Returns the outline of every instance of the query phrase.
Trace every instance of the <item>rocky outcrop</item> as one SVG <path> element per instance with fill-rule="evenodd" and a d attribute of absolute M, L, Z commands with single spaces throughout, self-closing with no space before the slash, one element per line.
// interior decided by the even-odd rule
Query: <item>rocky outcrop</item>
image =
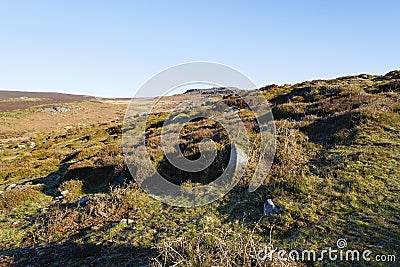
<path fill-rule="evenodd" d="M 238 88 L 234 87 L 212 87 L 214 88 L 206 89 L 191 89 L 187 90 L 184 94 L 196 94 L 207 95 L 226 94 L 233 94 L 238 92 L 239 90 Z"/>

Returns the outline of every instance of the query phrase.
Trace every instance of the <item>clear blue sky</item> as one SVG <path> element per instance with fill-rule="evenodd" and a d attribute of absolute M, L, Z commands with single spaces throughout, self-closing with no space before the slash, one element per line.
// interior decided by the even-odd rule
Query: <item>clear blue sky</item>
<path fill-rule="evenodd" d="M 351 74 L 365 73 L 382 74 L 394 69 L 400 69 L 400 1 L 212 1 L 61 1 L 36 1 L 0 0 L 0 88 L 33 91 L 53 91 L 106 96 L 132 96 L 137 88 L 149 77 L 170 66 L 191 61 L 210 61 L 225 64 L 235 68 L 247 75 L 258 86 L 274 83 L 282 84 L 321 78 L 330 78 Z"/>

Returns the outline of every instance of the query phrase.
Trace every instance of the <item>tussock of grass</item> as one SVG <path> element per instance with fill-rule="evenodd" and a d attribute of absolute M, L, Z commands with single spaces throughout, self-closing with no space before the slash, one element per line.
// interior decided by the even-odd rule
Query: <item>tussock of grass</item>
<path fill-rule="evenodd" d="M 21 188 L 18 188 L 9 190 L 1 194 L 0 195 L 0 210 L 7 210 L 34 202 L 38 202 L 41 198 L 43 194 L 39 191 L 31 188 L 29 187 L 25 187 Z"/>
<path fill-rule="evenodd" d="M 263 185 L 251 195 L 245 190 L 252 173 L 259 148 L 256 143 L 259 133 L 252 113 L 235 94 L 223 98 L 224 102 L 237 109 L 253 142 L 250 152 L 249 166 L 238 186 L 222 199 L 203 207 L 188 209 L 167 206 L 151 198 L 134 184 L 110 189 L 110 182 L 119 174 L 128 174 L 122 157 L 120 123 L 99 124 L 85 128 L 73 127 L 62 132 L 44 134 L 35 139 L 37 146 L 32 149 L 16 148 L 17 142 L 3 146 L 0 161 L 0 189 L 13 182 L 24 183 L 30 186 L 0 194 L 0 209 L 5 211 L 0 223 L 0 243 L 9 243 L 9 249 L 2 252 L 8 264 L 13 261 L 21 265 L 44 264 L 45 260 L 27 247 L 42 244 L 45 256 L 57 251 L 53 259 L 57 265 L 118 265 L 187 266 L 260 266 L 251 256 L 253 250 L 270 245 L 285 249 L 322 249 L 328 246 L 335 247 L 337 238 L 345 238 L 352 249 L 373 248 L 374 253 L 395 254 L 400 250 L 399 235 L 400 145 L 400 98 L 398 88 L 399 70 L 383 76 L 365 75 L 344 77 L 327 81 L 319 80 L 281 86 L 273 85 L 260 89 L 270 102 L 276 120 L 277 136 L 277 150 L 271 170 Z M 154 164 L 175 182 L 192 186 L 207 182 L 216 172 L 201 173 L 202 180 L 176 171 L 168 165 L 160 145 L 161 127 L 169 114 L 162 112 L 149 117 L 146 126 L 146 145 Z M 199 119 L 186 124 L 181 133 L 181 147 L 188 158 L 194 159 L 198 154 L 198 143 L 202 137 L 214 138 L 219 152 L 229 151 L 222 127 L 211 120 Z M 265 198 L 272 198 L 281 212 L 262 217 L 262 205 Z M 57 202 L 51 199 L 64 190 L 68 190 L 73 197 L 69 201 Z M 91 256 L 80 252 L 88 243 L 97 248 Z M 219 171 L 225 159 L 222 152 L 212 170 Z M 84 205 L 76 206 L 76 200 L 86 195 L 91 199 Z M 312 266 L 336 266 L 331 262 L 317 262 Z M 82 256 L 70 258 L 65 251 L 76 251 Z M 201 110 L 193 109 L 191 114 L 200 114 Z M 121 223 L 121 219 L 129 219 L 131 223 Z M 38 190 L 32 188 L 30 184 L 38 184 Z M 16 218 L 20 218 L 21 224 L 14 224 Z M 61 177 L 57 182 L 54 177 Z"/>

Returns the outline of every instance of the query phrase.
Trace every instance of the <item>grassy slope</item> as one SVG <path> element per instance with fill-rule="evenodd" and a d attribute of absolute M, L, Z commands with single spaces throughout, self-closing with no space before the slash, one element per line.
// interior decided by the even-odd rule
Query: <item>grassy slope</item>
<path fill-rule="evenodd" d="M 117 123 L 99 124 L 89 127 L 69 129 L 63 132 L 39 135 L 33 140 L 38 146 L 12 149 L 18 144 L 8 144 L 1 148 L 0 169 L 0 181 L 3 185 L 17 183 L 26 185 L 0 195 L 0 245 L 2 257 L 0 263 L 22 265 L 32 264 L 75 265 L 144 265 L 150 261 L 155 265 L 171 265 L 178 261 L 183 266 L 236 266 L 232 263 L 251 266 L 250 252 L 271 242 L 276 248 L 321 249 L 328 246 L 335 247 L 337 238 L 346 238 L 349 249 L 371 249 L 375 253 L 396 254 L 400 249 L 399 235 L 400 140 L 400 72 L 393 72 L 383 76 L 364 75 L 325 81 L 315 81 L 283 86 L 271 86 L 260 89 L 271 103 L 278 134 L 277 152 L 272 169 L 263 186 L 251 194 L 245 191 L 245 181 L 222 199 L 203 207 L 187 209 L 167 206 L 149 197 L 132 183 L 129 187 L 109 191 L 108 182 L 120 173 L 127 175 L 120 149 L 120 127 Z M 282 212 L 262 218 L 262 202 L 272 197 Z M 91 197 L 88 205 L 76 208 L 75 201 L 88 193 Z M 71 192 L 63 201 L 57 202 L 53 198 L 66 188 Z M 127 225 L 119 222 L 123 218 L 130 218 L 134 223 Z M 156 122 L 149 133 L 158 132 Z M 327 262 L 320 266 L 346 264 Z M 198 132 L 202 125 L 194 125 L 193 129 Z"/>

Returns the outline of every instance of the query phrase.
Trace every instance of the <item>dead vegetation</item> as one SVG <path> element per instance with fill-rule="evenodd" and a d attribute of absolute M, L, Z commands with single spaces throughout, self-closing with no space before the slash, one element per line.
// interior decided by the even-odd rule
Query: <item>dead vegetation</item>
<path fill-rule="evenodd" d="M 225 96 L 223 101 L 238 112 L 253 143 L 249 154 L 250 160 L 248 169 L 237 187 L 223 198 L 206 206 L 190 209 L 170 207 L 151 198 L 133 182 L 125 165 L 121 147 L 121 121 L 98 123 L 88 126 L 76 126 L 52 132 L 43 132 L 22 143 L 9 141 L 1 145 L 0 176 L 0 191 L 13 182 L 20 186 L 0 194 L 0 244 L 1 264 L 10 266 L 43 265 L 52 263 L 56 265 L 159 266 L 273 266 L 284 263 L 260 262 L 254 260 L 254 251 L 260 247 L 273 246 L 285 249 L 322 249 L 328 246 L 335 247 L 337 238 L 345 238 L 352 249 L 374 248 L 374 253 L 396 254 L 400 250 L 399 237 L 400 139 L 399 70 L 383 76 L 364 75 L 345 77 L 327 81 L 312 81 L 282 86 L 273 85 L 260 89 L 270 102 L 277 129 L 277 145 L 275 159 L 262 187 L 250 194 L 246 190 L 257 157 L 259 132 L 253 115 L 236 95 Z M 168 114 L 162 112 L 151 115 L 147 121 L 146 145 L 155 166 L 175 183 L 194 186 L 211 181 L 225 165 L 230 147 L 223 127 L 213 120 L 202 118 L 187 123 L 181 132 L 180 148 L 190 160 L 198 158 L 198 144 L 204 136 L 213 139 L 220 153 L 210 171 L 191 175 L 175 170 L 169 165 L 160 147 L 161 128 Z M 262 217 L 262 204 L 266 198 L 274 199 L 281 212 Z M 331 262 L 298 262 L 297 265 L 336 266 Z M 112 183 L 120 175 L 129 181 L 115 187 Z M 56 199 L 63 191 L 68 191 L 64 198 Z M 79 200 L 87 196 L 89 200 L 78 205 Z M 71 252 L 77 252 L 75 257 L 71 257 Z M 286 262 L 287 266 L 297 266 Z"/>

